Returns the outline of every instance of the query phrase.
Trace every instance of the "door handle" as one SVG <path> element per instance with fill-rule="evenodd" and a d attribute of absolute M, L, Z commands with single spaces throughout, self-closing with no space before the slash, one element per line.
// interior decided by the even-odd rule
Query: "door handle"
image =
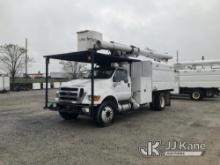
<path fill-rule="evenodd" d="M 127 87 L 130 87 L 130 83 L 126 84 L 129 86 Z"/>

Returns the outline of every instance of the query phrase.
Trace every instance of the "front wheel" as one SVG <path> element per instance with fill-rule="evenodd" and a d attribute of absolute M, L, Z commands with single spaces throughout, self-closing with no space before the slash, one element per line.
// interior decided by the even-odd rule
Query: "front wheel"
<path fill-rule="evenodd" d="M 112 124 L 115 118 L 116 106 L 114 103 L 115 102 L 109 101 L 104 101 L 97 110 L 96 116 L 95 120 L 98 125 L 103 127 L 108 126 Z"/>

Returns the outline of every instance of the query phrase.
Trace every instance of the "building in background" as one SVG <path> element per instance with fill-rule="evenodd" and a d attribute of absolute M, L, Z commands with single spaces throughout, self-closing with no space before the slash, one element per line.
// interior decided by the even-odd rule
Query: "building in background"
<path fill-rule="evenodd" d="M 71 77 L 71 75 L 65 72 L 50 72 L 50 77 L 56 79 L 70 79 Z"/>
<path fill-rule="evenodd" d="M 37 72 L 39 73 L 32 73 L 28 74 L 28 78 L 29 77 L 33 79 L 38 78 L 43 78 L 44 76 L 44 74 L 39 71 Z"/>

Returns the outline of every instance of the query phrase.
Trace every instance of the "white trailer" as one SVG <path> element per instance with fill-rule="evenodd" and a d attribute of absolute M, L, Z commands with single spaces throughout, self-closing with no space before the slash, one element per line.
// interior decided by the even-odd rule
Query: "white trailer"
<path fill-rule="evenodd" d="M 0 92 L 5 92 L 10 90 L 10 80 L 9 76 L 3 75 L 1 75 L 0 78 Z"/>
<path fill-rule="evenodd" d="M 57 59 L 91 63 L 91 72 L 89 72 L 88 76 L 81 79 L 73 80 L 62 84 L 57 92 L 57 96 L 54 103 L 48 106 L 46 96 L 46 103 L 45 107 L 54 110 L 58 110 L 61 117 L 67 120 L 76 118 L 79 114 L 90 115 L 100 126 L 109 126 L 114 120 L 116 115 L 121 112 L 138 109 L 149 104 L 152 110 L 163 110 L 166 106 L 170 106 L 170 93 L 174 88 L 174 73 L 173 66 L 169 65 L 166 63 L 171 57 L 167 55 L 159 54 L 149 50 L 145 51 L 133 46 L 129 46 L 113 42 L 108 42 L 102 41 L 102 35 L 93 31 L 84 31 L 78 33 L 79 42 L 84 42 L 82 43 L 77 43 L 81 51 L 77 52 L 56 55 L 46 56 L 46 64 L 48 64 L 50 59 Z M 108 50 L 110 54 L 99 53 L 99 50 Z M 93 32 L 95 35 L 94 39 L 92 36 Z M 98 36 L 99 40 L 95 40 Z M 46 69 L 48 69 L 48 65 L 46 65 Z"/>
<path fill-rule="evenodd" d="M 196 100 L 200 100 L 205 97 L 213 97 L 219 93 L 220 87 L 220 61 L 214 60 L 210 60 L 208 61 L 204 61 L 188 62 L 180 63 L 175 65 L 175 89 L 172 94 L 186 94 L 190 95 L 191 99 Z"/>

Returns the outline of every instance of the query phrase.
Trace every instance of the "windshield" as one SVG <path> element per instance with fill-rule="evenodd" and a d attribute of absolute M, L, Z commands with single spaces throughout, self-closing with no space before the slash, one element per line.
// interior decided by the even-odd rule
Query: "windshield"
<path fill-rule="evenodd" d="M 107 79 L 111 77 L 115 69 L 113 68 L 95 68 L 94 71 L 94 78 L 97 79 Z M 83 77 L 85 78 L 91 78 L 91 70 L 86 74 L 87 75 Z"/>

